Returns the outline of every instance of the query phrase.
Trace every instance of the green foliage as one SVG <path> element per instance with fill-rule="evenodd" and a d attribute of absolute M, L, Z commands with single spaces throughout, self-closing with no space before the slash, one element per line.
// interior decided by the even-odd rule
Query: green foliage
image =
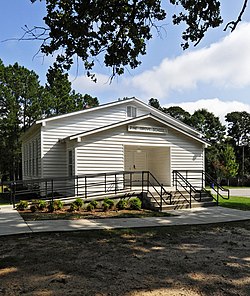
<path fill-rule="evenodd" d="M 102 207 L 104 211 L 108 211 L 110 209 L 110 205 L 108 203 L 104 202 L 102 203 Z"/>
<path fill-rule="evenodd" d="M 143 1 L 109 1 L 105 0 L 89 1 L 82 1 L 80 5 L 74 1 L 56 0 L 58 1 L 47 1 L 47 14 L 44 19 L 50 38 L 41 47 L 42 53 L 51 54 L 59 50 L 60 54 L 57 56 L 55 68 L 59 67 L 68 70 L 71 66 L 73 62 L 73 57 L 76 55 L 82 59 L 88 76 L 95 78 L 90 72 L 94 66 L 96 59 L 103 59 L 105 66 L 112 68 L 113 75 L 120 75 L 124 73 L 124 68 L 130 66 L 133 70 L 141 63 L 137 56 L 146 54 L 146 44 L 148 40 L 152 38 L 151 29 L 154 25 L 155 21 L 160 21 L 165 18 L 166 13 L 161 7 L 161 1 L 157 0 L 151 1 L 147 0 Z M 31 30 L 26 33 L 31 34 L 39 33 L 42 38 L 42 34 Z"/>
<path fill-rule="evenodd" d="M 29 204 L 28 205 L 28 201 L 21 200 L 17 205 L 17 207 L 16 205 L 17 210 L 23 211 L 23 210 L 27 209 Z"/>
<path fill-rule="evenodd" d="M 58 54 L 56 60 L 55 67 L 69 70 L 73 63 L 73 59 L 75 55 L 82 59 L 87 75 L 96 81 L 95 77 L 91 72 L 96 62 L 102 59 L 105 66 L 112 68 L 112 75 L 120 75 L 124 73 L 124 69 L 129 67 L 133 69 L 140 65 L 140 56 L 146 54 L 146 46 L 148 42 L 153 36 L 154 28 L 160 32 L 162 24 L 168 14 L 165 8 L 164 1 L 156 0 L 144 0 L 136 1 L 126 0 L 116 1 L 98 0 L 94 1 L 54 0 L 46 0 L 47 15 L 44 18 L 46 28 L 35 27 L 31 30 L 27 28 L 25 38 L 43 40 L 41 51 L 46 54 Z M 213 28 L 220 26 L 223 21 L 220 14 L 220 0 L 201 1 L 170 0 L 170 5 L 174 5 L 176 13 L 172 17 L 172 21 L 175 26 L 184 23 L 184 31 L 182 35 L 183 41 L 181 45 L 184 49 L 188 48 L 190 43 L 198 44 L 210 27 Z M 237 22 L 233 22 L 233 27 L 236 27 Z M 38 0 L 30 0 L 34 2 Z"/>
<path fill-rule="evenodd" d="M 105 203 L 109 206 L 109 210 L 110 209 L 114 207 L 114 201 L 108 198 L 105 198 L 103 202 L 104 203 Z"/>
<path fill-rule="evenodd" d="M 63 207 L 63 202 L 60 200 L 55 200 L 54 202 L 54 206 L 55 210 L 61 210 Z"/>
<path fill-rule="evenodd" d="M 49 212 L 51 213 L 55 211 L 56 210 L 55 207 L 54 202 L 51 201 L 51 203 L 50 201 L 47 207 Z"/>
<path fill-rule="evenodd" d="M 142 203 L 140 199 L 138 198 L 131 198 L 129 201 L 129 208 L 132 210 L 140 210 L 142 205 Z"/>
<path fill-rule="evenodd" d="M 98 204 L 99 203 L 95 200 L 93 200 L 89 203 L 94 207 L 95 210 L 97 208 Z"/>
<path fill-rule="evenodd" d="M 190 124 L 197 130 L 201 132 L 205 140 L 209 142 L 210 144 L 214 144 L 219 143 L 223 141 L 226 134 L 226 126 L 222 125 L 219 119 L 219 117 L 217 117 L 212 113 L 208 111 L 205 109 L 200 109 L 196 111 L 195 111 L 191 117 L 190 120 Z"/>
<path fill-rule="evenodd" d="M 84 203 L 82 199 L 81 198 L 77 198 L 74 202 L 78 208 L 78 209 L 82 208 Z"/>
<path fill-rule="evenodd" d="M 33 203 L 30 207 L 31 212 L 33 212 L 33 213 L 37 211 L 38 209 L 36 205 L 34 204 Z"/>
<path fill-rule="evenodd" d="M 168 114 L 174 118 L 183 122 L 187 124 L 191 123 L 190 122 L 191 115 L 186 111 L 180 107 L 178 106 L 174 106 L 167 108 L 163 108 L 163 112 L 167 114 Z"/>
<path fill-rule="evenodd" d="M 98 99 L 87 94 L 83 96 L 71 89 L 71 84 L 68 80 L 68 75 L 62 73 L 58 70 L 50 68 L 47 77 L 48 81 L 45 87 L 40 85 L 39 78 L 37 74 L 15 63 L 14 65 L 5 66 L 0 59 L 0 150 L 0 177 L 2 174 L 6 178 L 12 180 L 20 178 L 21 156 L 21 149 L 20 136 L 37 120 L 49 115 L 75 111 L 99 105 Z"/>
<path fill-rule="evenodd" d="M 93 211 L 95 208 L 93 204 L 91 203 L 89 203 L 86 208 L 88 212 L 89 211 Z"/>
<path fill-rule="evenodd" d="M 69 211 L 72 212 L 77 211 L 79 209 L 77 205 L 76 206 L 75 202 L 73 202 L 70 204 L 70 208 Z"/>
<path fill-rule="evenodd" d="M 116 205 L 116 206 L 118 210 L 122 210 L 125 209 L 128 205 L 128 204 L 127 200 L 123 199 L 119 200 L 119 201 Z"/>
<path fill-rule="evenodd" d="M 37 204 L 38 209 L 42 211 L 43 210 L 47 207 L 47 202 L 44 200 L 39 200 L 38 202 L 38 206 Z"/>

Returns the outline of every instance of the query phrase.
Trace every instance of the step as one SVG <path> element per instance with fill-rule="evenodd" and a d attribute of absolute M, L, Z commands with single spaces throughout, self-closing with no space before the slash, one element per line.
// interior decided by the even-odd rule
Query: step
<path fill-rule="evenodd" d="M 162 211 L 176 210 L 181 209 L 186 209 L 190 208 L 190 207 L 189 203 L 184 203 L 186 204 L 182 204 L 164 205 L 162 207 Z M 193 203 L 192 204 L 192 208 L 207 207 L 217 206 L 215 202 L 195 202 Z M 159 206 L 154 208 L 156 209 L 160 210 L 160 208 Z"/>

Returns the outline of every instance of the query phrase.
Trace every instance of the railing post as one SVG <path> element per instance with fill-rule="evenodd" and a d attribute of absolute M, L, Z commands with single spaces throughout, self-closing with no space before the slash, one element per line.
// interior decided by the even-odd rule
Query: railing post
<path fill-rule="evenodd" d="M 45 198 L 47 198 L 47 193 L 48 195 L 47 189 L 48 189 L 47 185 L 47 181 L 46 179 L 45 186 Z"/>
<path fill-rule="evenodd" d="M 130 172 L 130 189 L 132 189 L 132 172 Z"/>
<path fill-rule="evenodd" d="M 191 185 L 190 188 L 190 209 L 192 206 L 191 205 L 192 201 L 191 194 Z"/>
<path fill-rule="evenodd" d="M 147 191 L 149 191 L 149 180 L 150 174 L 148 170 L 147 175 Z"/>
<path fill-rule="evenodd" d="M 104 177 L 104 182 L 105 190 L 105 194 L 107 191 L 107 176 L 105 172 Z"/>
<path fill-rule="evenodd" d="M 123 191 L 126 187 L 126 181 L 125 183 L 126 174 L 127 173 L 123 172 Z"/>
<path fill-rule="evenodd" d="M 144 185 L 144 171 L 142 171 L 142 191 L 143 193 Z"/>
<path fill-rule="evenodd" d="M 117 192 L 117 175 L 115 173 L 115 195 Z"/>
<path fill-rule="evenodd" d="M 85 184 L 84 182 L 85 190 L 85 198 L 87 198 L 87 178 L 85 175 Z"/>
<path fill-rule="evenodd" d="M 79 195 L 78 186 L 79 188 L 78 176 L 76 176 L 76 180 L 77 182 L 76 186 L 77 192 L 77 197 Z"/>
<path fill-rule="evenodd" d="M 160 208 L 162 213 L 162 203 L 163 201 L 162 198 L 163 200 L 162 195 L 162 189 L 163 187 L 161 183 L 160 199 Z"/>
<path fill-rule="evenodd" d="M 14 182 L 12 183 L 11 184 L 11 198 L 13 206 L 13 208 L 15 208 L 16 200 L 15 201 L 16 187 L 16 183 Z"/>
<path fill-rule="evenodd" d="M 52 202 L 53 204 L 54 198 L 54 184 L 53 179 L 51 179 L 51 183 L 52 197 L 51 195 Z"/>

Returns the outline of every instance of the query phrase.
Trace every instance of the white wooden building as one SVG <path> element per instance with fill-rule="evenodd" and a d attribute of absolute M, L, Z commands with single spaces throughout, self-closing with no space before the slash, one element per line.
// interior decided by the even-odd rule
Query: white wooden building
<path fill-rule="evenodd" d="M 23 179 L 50 178 L 119 171 L 150 171 L 157 178 L 159 182 L 170 187 L 172 183 L 171 171 L 176 170 L 204 170 L 205 160 L 204 150 L 207 144 L 201 137 L 199 132 L 166 114 L 134 98 L 130 99 L 120 100 L 93 108 L 39 120 L 25 133 L 22 139 L 22 151 Z"/>

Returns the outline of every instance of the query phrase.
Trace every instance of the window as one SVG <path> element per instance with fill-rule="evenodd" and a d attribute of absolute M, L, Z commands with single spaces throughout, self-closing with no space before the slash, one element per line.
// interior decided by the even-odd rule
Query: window
<path fill-rule="evenodd" d="M 74 151 L 70 150 L 68 152 L 68 174 L 69 176 L 73 176 L 73 152 Z"/>
<path fill-rule="evenodd" d="M 33 140 L 32 145 L 32 176 L 36 175 L 35 174 L 35 143 Z"/>
<path fill-rule="evenodd" d="M 40 175 L 39 174 L 38 159 L 38 148 L 39 150 L 38 146 L 39 148 L 38 143 L 38 139 L 36 139 L 36 176 Z"/>
<path fill-rule="evenodd" d="M 31 144 L 30 142 L 29 145 L 29 162 L 28 175 L 31 176 L 32 172 L 31 173 L 32 159 Z"/>
<path fill-rule="evenodd" d="M 127 117 L 136 117 L 137 115 L 137 108 L 133 106 L 127 106 Z"/>

